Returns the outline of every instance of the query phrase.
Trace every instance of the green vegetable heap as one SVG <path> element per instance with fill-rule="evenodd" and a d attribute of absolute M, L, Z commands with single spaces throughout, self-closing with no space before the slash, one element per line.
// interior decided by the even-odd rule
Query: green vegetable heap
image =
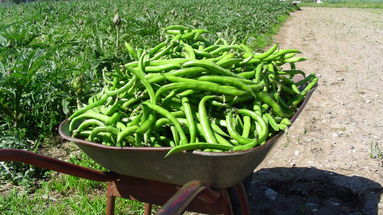
<path fill-rule="evenodd" d="M 185 150 L 226 151 L 247 150 L 262 144 L 279 131 L 284 130 L 291 124 L 290 120 L 307 93 L 317 84 L 318 79 L 313 73 L 306 77 L 304 72 L 295 69 L 295 63 L 306 59 L 294 56 L 300 51 L 293 49 L 280 50 L 276 44 L 264 53 L 256 53 L 246 45 L 233 43 L 229 44 L 222 38 L 213 43 L 208 40 L 202 35 L 208 31 L 174 24 L 164 29 L 167 40 L 146 51 L 138 51 L 126 43 L 126 47 L 131 57 L 137 60 L 109 73 L 104 72 L 105 85 L 102 91 L 89 99 L 89 104 L 80 109 L 71 116 L 70 129 L 74 136 L 111 146 L 156 147 L 172 147 L 168 154 Z M 296 82 L 292 79 L 297 75 L 303 76 L 302 80 Z M 289 70 L 284 70 L 281 66 L 287 63 L 291 65 Z"/>

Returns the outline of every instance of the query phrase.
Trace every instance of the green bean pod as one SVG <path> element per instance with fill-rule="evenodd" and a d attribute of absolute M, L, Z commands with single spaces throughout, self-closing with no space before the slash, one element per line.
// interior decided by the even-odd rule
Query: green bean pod
<path fill-rule="evenodd" d="M 203 67 L 219 74 L 227 76 L 236 77 L 242 79 L 244 78 L 240 76 L 218 65 L 212 62 L 204 60 L 193 60 L 195 61 L 190 61 L 183 64 L 184 67 L 195 67 L 193 66 Z"/>
<path fill-rule="evenodd" d="M 190 143 L 194 143 L 196 138 L 196 127 L 195 122 L 193 118 L 193 113 L 191 109 L 190 102 L 189 104 L 189 100 L 187 97 L 183 97 L 182 100 L 182 105 L 184 109 L 185 115 L 186 117 L 189 130 L 190 138 Z"/>
<path fill-rule="evenodd" d="M 244 124 L 243 127 L 242 134 L 241 136 L 245 138 L 248 138 L 249 136 L 251 125 L 251 118 L 248 116 L 244 116 L 243 119 Z"/>
<path fill-rule="evenodd" d="M 90 104 L 83 108 L 79 110 L 72 114 L 69 118 L 71 120 L 80 115 L 93 108 L 101 105 L 106 102 L 109 96 L 105 94 L 104 94 L 99 101 L 96 102 L 92 104 Z"/>
<path fill-rule="evenodd" d="M 236 132 L 235 127 L 233 123 L 232 116 L 232 111 L 231 111 L 227 114 L 226 119 L 226 121 L 227 129 L 231 137 L 237 141 L 238 143 L 242 145 L 247 144 L 254 142 L 254 140 L 242 137 L 241 135 Z"/>
<path fill-rule="evenodd" d="M 280 44 L 276 44 L 273 46 L 267 51 L 259 55 L 256 55 L 253 57 L 257 59 L 260 60 L 264 59 L 268 57 L 275 52 L 279 45 Z"/>
<path fill-rule="evenodd" d="M 94 128 L 89 136 L 89 140 L 93 141 L 96 135 L 101 132 L 106 132 L 111 133 L 117 135 L 118 133 L 118 129 L 110 126 L 104 127 L 105 126 L 100 126 L 95 128 Z"/>
<path fill-rule="evenodd" d="M 94 119 L 90 119 L 83 121 L 77 128 L 77 129 L 73 131 L 73 135 L 75 136 L 79 133 L 81 132 L 86 128 L 90 126 L 104 126 L 106 125 L 102 122 L 98 120 Z"/>
<path fill-rule="evenodd" d="M 185 134 L 184 133 L 181 126 L 175 117 L 171 115 L 169 111 L 157 105 L 151 103 L 145 102 L 143 103 L 153 110 L 157 112 L 163 116 L 169 119 L 175 127 L 180 137 L 180 144 L 183 145 L 188 143 L 188 141 Z"/>
<path fill-rule="evenodd" d="M 217 141 L 212 130 L 209 120 L 206 110 L 205 104 L 207 100 L 217 97 L 215 96 L 204 96 L 199 103 L 198 108 L 198 114 L 202 129 L 203 133 L 202 133 L 207 143 L 217 144 Z"/>
<path fill-rule="evenodd" d="M 127 49 L 129 53 L 134 60 L 138 60 L 139 57 L 138 56 L 136 51 L 129 43 L 125 42 L 125 46 Z"/>
<path fill-rule="evenodd" d="M 197 150 L 214 149 L 218 150 L 227 151 L 231 150 L 234 147 L 230 146 L 221 144 L 217 144 L 198 142 L 200 143 L 193 143 L 185 145 L 179 145 L 172 148 L 165 156 L 165 158 L 172 154 L 176 153 L 177 152 L 192 150 Z"/>
<path fill-rule="evenodd" d="M 155 94 L 157 100 L 158 100 L 161 94 L 167 91 L 175 89 L 180 90 L 190 90 L 188 89 L 195 90 L 209 91 L 212 92 L 227 95 L 240 96 L 245 94 L 246 92 L 241 90 L 233 89 L 232 87 L 216 85 L 210 83 L 206 83 L 201 81 L 199 82 L 193 82 L 187 83 L 189 82 L 179 83 L 173 83 L 166 85 L 163 86 L 157 90 L 156 95 Z"/>

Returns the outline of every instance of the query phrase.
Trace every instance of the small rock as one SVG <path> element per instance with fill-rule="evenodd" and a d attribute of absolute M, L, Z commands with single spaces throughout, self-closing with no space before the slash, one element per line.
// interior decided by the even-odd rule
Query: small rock
<path fill-rule="evenodd" d="M 289 165 L 291 165 L 291 167 L 295 167 L 296 166 L 295 162 L 293 162 Z"/>
<path fill-rule="evenodd" d="M 314 203 L 307 202 L 306 204 L 305 202 L 305 206 L 308 207 L 314 207 L 317 205 Z"/>
<path fill-rule="evenodd" d="M 40 196 L 42 197 L 40 198 L 44 199 L 52 201 L 56 201 L 58 200 L 54 198 L 47 195 Z"/>
<path fill-rule="evenodd" d="M 265 195 L 269 200 L 273 200 L 272 201 L 276 199 L 276 197 L 278 194 L 276 191 L 270 188 L 267 188 L 265 191 Z"/>
<path fill-rule="evenodd" d="M 370 104 L 371 102 L 371 100 L 366 100 L 365 102 L 366 104 Z"/>
<path fill-rule="evenodd" d="M 342 78 L 339 78 L 338 81 L 344 81 L 346 79 Z"/>
<path fill-rule="evenodd" d="M 336 202 L 331 202 L 329 203 L 335 206 L 340 206 L 340 203 Z"/>
<path fill-rule="evenodd" d="M 301 153 L 299 151 L 295 151 L 294 155 L 297 156 Z"/>
<path fill-rule="evenodd" d="M 351 144 L 350 149 L 354 149 L 355 147 L 352 145 Z"/>

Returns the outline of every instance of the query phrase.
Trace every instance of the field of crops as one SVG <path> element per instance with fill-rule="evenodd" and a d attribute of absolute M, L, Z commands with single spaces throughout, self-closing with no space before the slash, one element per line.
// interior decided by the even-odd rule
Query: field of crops
<path fill-rule="evenodd" d="M 140 49 L 151 47 L 164 39 L 159 36 L 162 28 L 171 24 L 180 24 L 206 29 L 210 32 L 208 39 L 213 41 L 219 36 L 229 41 L 247 39 L 247 45 L 256 49 L 262 49 L 271 42 L 271 35 L 276 32 L 280 23 L 286 19 L 290 11 L 295 10 L 289 3 L 275 0 L 222 0 L 194 0 L 172 1 L 137 0 L 133 1 L 115 0 L 91 1 L 38 1 L 26 4 L 13 4 L 8 2 L 0 4 L 0 148 L 16 148 L 37 151 L 51 144 L 57 144 L 52 136 L 57 134 L 57 125 L 77 108 L 78 104 L 87 100 L 91 94 L 101 89 L 102 69 L 111 70 L 131 60 L 123 42 L 127 42 Z M 31 184 L 31 177 L 42 177 L 41 172 L 29 166 L 6 163 L 0 163 L 0 178 L 3 183 L 10 180 L 17 184 Z M 0 199 L 0 211 L 4 211 L 13 200 L 11 195 L 5 199 Z M 91 184 L 77 186 L 84 194 L 98 185 Z M 38 212 L 52 213 L 45 210 L 46 209 L 24 208 L 24 213 Z M 90 165 L 80 154 L 75 162 L 79 162 L 83 165 Z M 15 206 L 4 214 L 12 214 L 19 207 Z M 62 192 L 67 192 L 65 186 L 57 182 Z M 66 207 L 61 205 L 57 207 L 57 212 Z M 80 200 L 78 204 L 86 204 Z M 73 211 L 77 210 L 71 206 Z M 74 187 L 77 182 L 73 182 Z M 64 203 L 70 205 L 74 203 Z"/>

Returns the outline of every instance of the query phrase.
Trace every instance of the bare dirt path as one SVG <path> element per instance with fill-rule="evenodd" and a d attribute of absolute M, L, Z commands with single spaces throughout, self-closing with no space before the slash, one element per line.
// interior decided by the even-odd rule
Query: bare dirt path
<path fill-rule="evenodd" d="M 307 73 L 315 72 L 320 78 L 319 86 L 299 118 L 256 171 L 252 181 L 250 202 L 253 214 L 383 214 L 383 202 L 380 198 L 383 184 L 383 162 L 382 158 L 383 142 L 383 10 L 334 8 L 302 8 L 301 11 L 294 12 L 274 40 L 280 43 L 282 48 L 295 48 L 301 50 L 309 60 L 298 65 L 299 68 Z"/>

